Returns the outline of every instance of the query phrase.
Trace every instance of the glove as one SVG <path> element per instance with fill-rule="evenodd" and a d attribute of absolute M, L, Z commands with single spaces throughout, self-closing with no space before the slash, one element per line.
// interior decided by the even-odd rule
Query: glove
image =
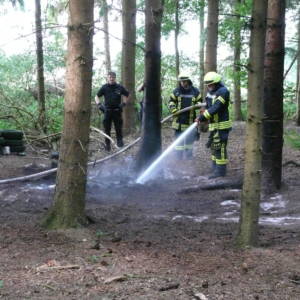
<path fill-rule="evenodd" d="M 121 104 L 120 102 L 118 109 L 115 110 L 119 110 L 121 113 L 123 110 L 123 108 L 126 104 L 122 102 Z"/>
<path fill-rule="evenodd" d="M 203 114 L 200 114 L 197 119 L 198 119 L 199 123 L 200 122 L 206 121 L 206 119 Z"/>
<path fill-rule="evenodd" d="M 124 106 L 125 108 L 126 104 L 127 103 L 122 102 L 121 104 L 120 102 L 119 108 L 122 110 Z"/>
<path fill-rule="evenodd" d="M 104 113 L 105 113 L 105 106 L 101 103 L 99 103 L 98 106 L 99 110 Z"/>

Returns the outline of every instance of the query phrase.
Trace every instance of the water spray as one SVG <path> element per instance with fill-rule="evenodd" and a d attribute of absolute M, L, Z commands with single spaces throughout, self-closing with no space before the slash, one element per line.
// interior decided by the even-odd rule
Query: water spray
<path fill-rule="evenodd" d="M 155 169 L 160 162 L 181 142 L 196 128 L 197 124 L 197 122 L 195 122 L 187 128 L 168 148 L 145 170 L 141 175 L 137 178 L 136 183 L 140 184 L 144 184 L 151 176 L 151 174 Z"/>

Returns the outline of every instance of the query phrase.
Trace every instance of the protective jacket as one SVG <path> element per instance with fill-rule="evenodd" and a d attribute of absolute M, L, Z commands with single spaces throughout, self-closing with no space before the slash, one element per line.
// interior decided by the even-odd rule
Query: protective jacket
<path fill-rule="evenodd" d="M 206 103 L 206 109 L 203 114 L 199 117 L 200 121 L 208 120 L 210 121 L 209 128 L 210 131 L 216 130 L 231 129 L 232 125 L 229 114 L 230 94 L 228 90 L 222 83 L 218 83 L 215 90 L 208 92 L 206 98 L 205 97 Z"/>
<path fill-rule="evenodd" d="M 185 108 L 193 105 L 200 104 L 202 99 L 200 93 L 198 89 L 191 85 L 187 90 L 181 86 L 175 89 L 170 96 L 169 104 L 169 108 L 172 114 L 174 114 L 178 111 Z M 193 123 L 196 117 L 195 109 L 174 116 L 172 126 L 173 129 L 182 131 L 189 127 L 189 125 Z"/>

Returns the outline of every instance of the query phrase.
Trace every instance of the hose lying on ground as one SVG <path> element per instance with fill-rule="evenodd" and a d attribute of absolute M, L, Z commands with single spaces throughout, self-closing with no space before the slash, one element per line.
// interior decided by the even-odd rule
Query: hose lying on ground
<path fill-rule="evenodd" d="M 55 173 L 57 170 L 57 168 L 53 168 L 48 170 L 41 172 L 25 176 L 17 177 L 8 179 L 0 180 L 0 184 L 10 183 L 14 182 L 23 181 L 31 179 L 35 179 L 47 176 L 48 175 Z M 138 137 L 138 138 L 129 144 L 118 151 L 101 159 L 91 162 L 88 163 L 88 166 L 95 165 L 99 163 L 101 163 L 110 159 L 124 152 L 133 146 L 141 140 L 141 137 Z M 179 114 L 190 110 L 195 108 L 199 108 L 206 105 L 203 103 L 198 105 L 187 107 L 175 113 Z M 161 123 L 164 123 L 173 117 L 173 114 L 168 116 L 161 121 Z"/>

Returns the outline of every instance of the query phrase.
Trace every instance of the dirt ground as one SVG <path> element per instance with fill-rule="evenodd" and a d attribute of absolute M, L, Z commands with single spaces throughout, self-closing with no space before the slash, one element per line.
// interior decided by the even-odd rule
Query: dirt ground
<path fill-rule="evenodd" d="M 236 123 L 230 137 L 229 148 L 230 162 L 226 179 L 210 181 L 205 176 L 210 167 L 209 154 L 204 146 L 208 134 L 203 134 L 199 141 L 194 144 L 194 160 L 176 161 L 172 156 L 160 167 L 155 176 L 143 185 L 135 183 L 136 176 L 132 170 L 137 146 L 116 158 L 90 168 L 88 179 L 86 211 L 94 223 L 85 228 L 62 231 L 46 231 L 38 225 L 51 204 L 54 192 L 54 176 L 37 180 L 0 185 L 0 299 L 99 299 L 103 300 L 122 299 L 178 299 L 227 300 L 274 299 L 283 300 L 300 299 L 300 208 L 299 195 L 300 189 L 299 168 L 291 163 L 283 167 L 283 189 L 276 194 L 264 196 L 261 206 L 260 231 L 260 243 L 257 248 L 241 250 L 234 247 L 234 238 L 237 232 L 243 167 L 245 124 Z M 49 152 L 27 146 L 27 156 L 0 156 L 0 179 L 22 176 L 50 168 Z M 91 161 L 106 155 L 99 139 L 92 139 L 90 153 Z M 300 151 L 284 147 L 284 163 L 289 161 L 300 162 Z M 164 145 L 170 144 L 172 132 L 166 127 L 163 132 Z"/>

